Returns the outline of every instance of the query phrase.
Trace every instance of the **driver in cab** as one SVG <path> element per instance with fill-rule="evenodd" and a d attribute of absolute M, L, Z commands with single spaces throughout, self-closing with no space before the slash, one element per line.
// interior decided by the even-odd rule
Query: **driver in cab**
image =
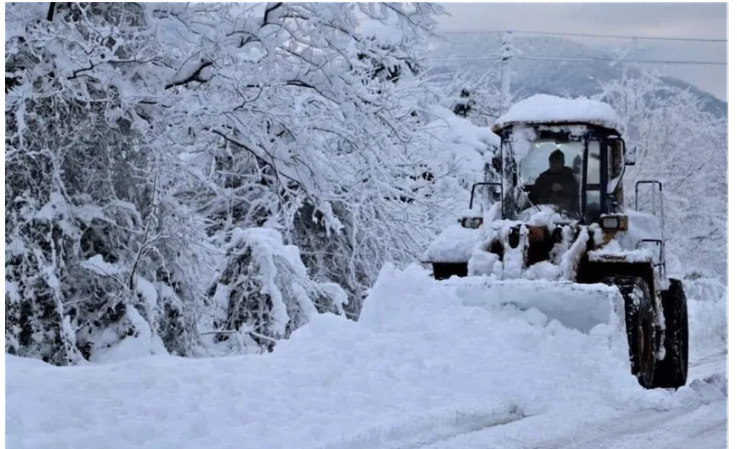
<path fill-rule="evenodd" d="M 536 204 L 551 204 L 569 212 L 578 212 L 578 184 L 573 170 L 569 167 L 565 166 L 565 157 L 563 152 L 559 150 L 554 150 L 549 157 L 549 169 L 541 173 L 536 180 L 529 195 L 530 200 Z"/>

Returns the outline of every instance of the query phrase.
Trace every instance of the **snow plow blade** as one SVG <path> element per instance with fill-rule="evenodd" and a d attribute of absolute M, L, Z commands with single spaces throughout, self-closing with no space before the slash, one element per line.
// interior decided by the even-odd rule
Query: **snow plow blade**
<path fill-rule="evenodd" d="M 601 284 L 580 284 L 567 281 L 513 280 L 497 280 L 480 277 L 464 277 L 440 281 L 447 286 L 455 290 L 455 294 L 461 299 L 464 305 L 479 307 L 492 310 L 510 305 L 521 310 L 535 309 L 544 314 L 550 320 L 556 320 L 567 327 L 588 333 L 599 324 L 614 325 L 624 325 L 623 300 L 617 288 Z"/>

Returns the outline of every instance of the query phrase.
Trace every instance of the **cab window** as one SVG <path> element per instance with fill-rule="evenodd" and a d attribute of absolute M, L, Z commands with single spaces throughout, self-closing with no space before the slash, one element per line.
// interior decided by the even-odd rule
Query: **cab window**
<path fill-rule="evenodd" d="M 588 157 L 586 174 L 585 205 L 586 217 L 586 222 L 590 223 L 597 220 L 602 213 L 601 200 L 601 166 L 602 146 L 598 140 L 592 140 L 588 142 Z"/>

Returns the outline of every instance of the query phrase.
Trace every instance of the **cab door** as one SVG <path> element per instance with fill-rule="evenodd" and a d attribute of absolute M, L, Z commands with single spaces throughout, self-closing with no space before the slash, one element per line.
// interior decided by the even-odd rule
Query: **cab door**
<path fill-rule="evenodd" d="M 583 176 L 584 182 L 582 200 L 583 220 L 585 224 L 590 224 L 598 221 L 601 214 L 606 212 L 606 203 L 605 205 L 603 194 L 606 183 L 606 169 L 607 141 L 596 138 L 591 138 L 587 140 L 587 146 L 586 157 L 584 163 L 584 168 L 585 176 Z"/>
<path fill-rule="evenodd" d="M 618 137 L 607 139 L 607 155 L 602 172 L 606 182 L 604 186 L 604 195 L 605 213 L 620 213 L 624 211 L 624 202 L 623 179 L 625 168 L 625 158 L 623 140 Z"/>

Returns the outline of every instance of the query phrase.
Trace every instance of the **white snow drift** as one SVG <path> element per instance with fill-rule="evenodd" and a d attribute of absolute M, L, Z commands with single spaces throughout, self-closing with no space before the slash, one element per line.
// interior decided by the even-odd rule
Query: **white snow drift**
<path fill-rule="evenodd" d="M 57 368 L 38 361 L 7 356 L 6 445 L 16 448 L 80 447 L 133 448 L 296 448 L 392 447 L 396 445 L 419 445 L 451 435 L 517 420 L 533 419 L 551 426 L 572 426 L 574 422 L 601 418 L 629 410 L 666 409 L 715 399 L 703 389 L 683 388 L 676 393 L 641 390 L 630 373 L 621 329 L 599 326 L 588 335 L 564 327 L 535 309 L 524 312 L 502 307 L 493 311 L 462 305 L 462 299 L 432 280 L 428 272 L 414 265 L 403 272 L 388 266 L 382 272 L 357 323 L 332 315 L 318 315 L 286 341 L 278 343 L 274 354 L 210 359 L 186 359 L 160 355 L 115 364 Z M 696 325 L 694 335 L 703 335 Z"/>

